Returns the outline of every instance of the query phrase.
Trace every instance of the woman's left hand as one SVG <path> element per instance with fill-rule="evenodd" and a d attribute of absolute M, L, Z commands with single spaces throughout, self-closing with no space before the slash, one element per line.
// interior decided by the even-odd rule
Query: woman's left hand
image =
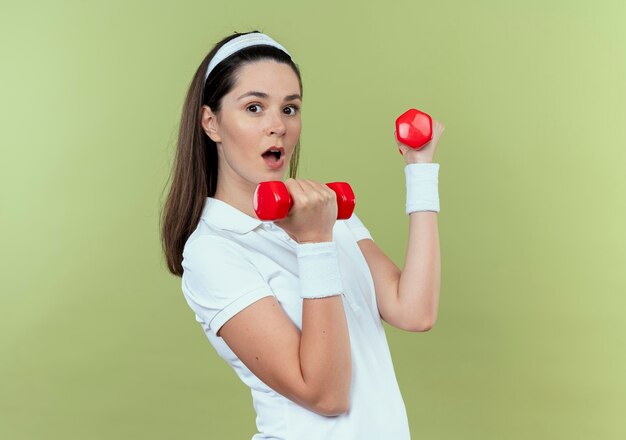
<path fill-rule="evenodd" d="M 405 145 L 398 141 L 396 134 L 394 130 L 394 139 L 407 164 L 414 163 L 432 163 L 437 144 L 445 128 L 443 125 L 434 119 L 432 119 L 433 138 L 419 150 Z"/>

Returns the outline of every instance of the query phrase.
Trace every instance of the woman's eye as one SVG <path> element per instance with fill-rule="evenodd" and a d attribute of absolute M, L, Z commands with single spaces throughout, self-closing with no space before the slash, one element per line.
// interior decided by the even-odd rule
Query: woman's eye
<path fill-rule="evenodd" d="M 250 105 L 246 108 L 248 109 L 256 107 L 259 107 L 260 109 L 260 105 L 256 104 L 251 104 L 253 105 Z M 258 113 L 257 111 L 253 111 L 253 113 Z"/>
<path fill-rule="evenodd" d="M 292 109 L 293 111 L 288 114 L 293 115 L 294 115 L 299 111 L 299 107 L 295 105 L 291 105 L 291 106 L 286 107 L 286 109 Z"/>

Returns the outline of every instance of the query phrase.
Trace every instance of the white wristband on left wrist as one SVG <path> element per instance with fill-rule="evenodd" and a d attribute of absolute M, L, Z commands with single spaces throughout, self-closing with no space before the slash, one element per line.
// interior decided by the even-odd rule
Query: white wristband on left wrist
<path fill-rule="evenodd" d="M 407 190 L 406 195 L 406 214 L 408 215 L 413 212 L 422 211 L 429 211 L 440 212 L 438 189 L 438 183 L 439 163 L 413 163 L 406 165 L 404 169 L 405 173 Z"/>

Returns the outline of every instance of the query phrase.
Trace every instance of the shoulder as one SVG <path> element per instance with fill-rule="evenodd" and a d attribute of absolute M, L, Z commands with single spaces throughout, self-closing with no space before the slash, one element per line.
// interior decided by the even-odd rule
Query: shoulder
<path fill-rule="evenodd" d="M 266 290 L 267 286 L 264 275 L 250 257 L 249 252 L 241 245 L 234 241 L 224 237 L 212 235 L 202 235 L 187 243 L 184 251 L 182 264 L 183 270 L 183 281 L 190 292 L 224 298 L 231 298 L 261 288 Z"/>
<path fill-rule="evenodd" d="M 188 240 L 184 247 L 182 264 L 183 268 L 183 273 L 190 272 L 202 273 L 206 276 L 218 277 L 227 276 L 234 270 L 238 269 L 249 270 L 253 267 L 249 253 L 243 246 L 235 241 L 225 237 L 216 235 L 199 235 L 190 240 Z"/>
<path fill-rule="evenodd" d="M 211 234 L 197 234 L 189 237 L 184 246 L 183 253 L 183 258 L 203 257 L 235 255 L 241 255 L 245 254 L 245 248 L 233 240 L 219 235 Z"/>
<path fill-rule="evenodd" d="M 189 305 L 202 322 L 207 323 L 214 335 L 225 322 L 244 308 L 263 297 L 274 295 L 263 274 L 251 260 L 245 247 L 233 240 L 218 235 L 199 235 L 187 242 L 184 249 L 182 284 L 183 293 Z"/>

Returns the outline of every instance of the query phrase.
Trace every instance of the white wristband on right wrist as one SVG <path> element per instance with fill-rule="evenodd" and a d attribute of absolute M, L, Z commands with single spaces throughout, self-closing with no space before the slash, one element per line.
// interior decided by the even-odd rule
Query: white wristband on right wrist
<path fill-rule="evenodd" d="M 322 242 L 318 243 L 306 243 L 297 245 L 297 256 L 299 269 L 300 295 L 303 298 L 322 298 L 330 296 L 341 295 L 344 291 L 339 269 L 337 249 L 335 242 Z"/>
<path fill-rule="evenodd" d="M 406 186 L 407 190 L 406 195 L 406 214 L 419 211 L 431 211 L 438 212 L 440 211 L 438 191 L 438 181 L 439 163 L 413 163 L 405 165 Z"/>

